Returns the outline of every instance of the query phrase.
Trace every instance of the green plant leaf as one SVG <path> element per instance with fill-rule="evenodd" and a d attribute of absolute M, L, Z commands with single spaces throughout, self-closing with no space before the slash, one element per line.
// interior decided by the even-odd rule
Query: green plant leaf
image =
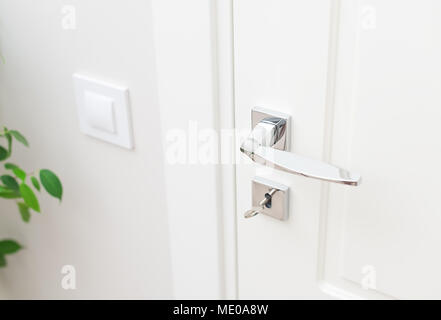
<path fill-rule="evenodd" d="M 11 189 L 15 190 L 19 190 L 19 185 L 14 177 L 13 177 L 9 175 L 4 175 L 0 177 L 0 178 L 4 185 Z"/>
<path fill-rule="evenodd" d="M 17 199 L 21 198 L 21 196 L 18 192 L 14 192 L 13 191 L 9 192 L 1 192 L 0 194 L 0 198 L 11 199 Z"/>
<path fill-rule="evenodd" d="M 13 199 L 17 198 L 21 198 L 20 192 L 18 190 L 14 190 L 1 186 L 0 187 L 0 197 L 2 198 Z"/>
<path fill-rule="evenodd" d="M 30 220 L 31 215 L 29 209 L 29 208 L 25 203 L 21 202 L 19 202 L 18 205 L 19 211 L 21 215 L 23 221 L 25 222 L 29 222 Z"/>
<path fill-rule="evenodd" d="M 7 140 L 8 144 L 8 158 L 11 155 L 12 151 L 12 137 L 10 133 L 5 133 L 5 136 Z"/>
<path fill-rule="evenodd" d="M 3 267 L 5 267 L 7 264 L 6 259 L 4 255 L 0 254 L 0 268 Z"/>
<path fill-rule="evenodd" d="M 29 145 L 28 141 L 27 140 L 21 133 L 16 130 L 11 130 L 7 132 L 9 133 L 18 141 L 24 145 L 28 147 Z"/>
<path fill-rule="evenodd" d="M 21 169 L 17 167 L 12 170 L 16 176 L 17 177 L 21 180 L 24 181 L 26 178 L 26 173 Z"/>
<path fill-rule="evenodd" d="M 0 243 L 0 255 L 11 254 L 15 253 L 21 249 L 22 248 L 20 244 L 13 240 L 1 240 Z"/>
<path fill-rule="evenodd" d="M 40 180 L 43 186 L 49 194 L 56 198 L 58 198 L 61 202 L 63 190 L 61 182 L 57 176 L 51 171 L 46 169 L 44 169 L 40 171 Z"/>
<path fill-rule="evenodd" d="M 32 176 L 31 179 L 31 181 L 34 187 L 39 191 L 40 191 L 41 187 L 40 188 L 40 184 L 38 180 L 38 179 Z"/>
<path fill-rule="evenodd" d="M 8 158 L 9 154 L 8 150 L 1 146 L 0 147 L 0 161 L 2 161 Z"/>
<path fill-rule="evenodd" d="M 30 187 L 24 183 L 23 182 L 20 186 L 20 192 L 26 205 L 37 212 L 40 212 L 40 208 L 38 200 L 34 193 Z"/>
<path fill-rule="evenodd" d="M 20 168 L 18 166 L 12 163 L 7 163 L 4 165 L 5 169 L 12 170 L 16 168 Z"/>

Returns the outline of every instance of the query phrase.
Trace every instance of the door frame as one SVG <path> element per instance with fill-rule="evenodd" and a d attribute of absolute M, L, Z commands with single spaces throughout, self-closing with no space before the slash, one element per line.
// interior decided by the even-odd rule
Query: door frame
<path fill-rule="evenodd" d="M 234 112 L 233 7 L 233 0 L 189 0 L 185 1 L 163 0 L 152 0 L 153 24 L 155 43 L 157 88 L 161 119 L 161 130 L 165 154 L 167 143 L 167 133 L 177 128 L 186 128 L 184 121 L 195 121 L 207 128 L 213 128 L 218 132 L 222 129 L 235 129 Z M 172 266 L 173 297 L 177 299 L 236 299 L 238 295 L 237 291 L 236 184 L 235 164 L 197 165 L 192 168 L 169 164 L 164 160 L 166 200 L 169 229 L 169 243 Z M 201 186 L 202 198 L 200 192 L 195 192 L 194 186 Z M 182 210 L 186 203 L 199 204 L 190 206 Z M 185 81 L 190 74 L 192 81 Z"/>

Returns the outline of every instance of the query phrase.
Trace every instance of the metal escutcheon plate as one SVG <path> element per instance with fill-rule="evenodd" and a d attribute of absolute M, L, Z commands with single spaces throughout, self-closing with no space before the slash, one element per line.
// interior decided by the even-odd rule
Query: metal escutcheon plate
<path fill-rule="evenodd" d="M 288 218 L 289 206 L 288 208 L 289 188 L 284 185 L 264 178 L 258 177 L 254 177 L 252 181 L 252 207 L 258 207 L 260 202 L 264 199 L 266 194 L 272 189 L 278 189 L 278 191 L 272 196 L 270 208 L 264 207 L 264 209 L 260 211 L 260 213 L 282 221 L 287 220 Z"/>

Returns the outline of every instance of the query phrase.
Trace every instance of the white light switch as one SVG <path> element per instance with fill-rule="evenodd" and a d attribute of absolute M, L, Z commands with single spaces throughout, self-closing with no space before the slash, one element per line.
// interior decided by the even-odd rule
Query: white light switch
<path fill-rule="evenodd" d="M 121 87 L 91 79 L 81 75 L 75 74 L 73 77 L 80 125 L 80 129 L 83 133 L 108 142 L 127 148 L 133 148 L 132 133 L 130 122 L 128 99 L 128 92 L 127 88 Z"/>
<path fill-rule="evenodd" d="M 113 100 L 105 96 L 86 91 L 84 94 L 85 102 L 85 108 L 86 118 L 89 125 L 93 128 L 111 133 L 115 133 L 115 126 L 113 106 Z"/>

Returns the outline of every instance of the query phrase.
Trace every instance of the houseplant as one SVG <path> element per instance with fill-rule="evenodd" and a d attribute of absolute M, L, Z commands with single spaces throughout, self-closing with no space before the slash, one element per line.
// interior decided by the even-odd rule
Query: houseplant
<path fill-rule="evenodd" d="M 6 161 L 11 156 L 13 143 L 15 140 L 28 148 L 29 144 L 27 140 L 18 130 L 10 130 L 4 127 L 0 134 L 0 138 L 4 140 L 5 145 L 0 145 L 0 198 L 15 201 L 22 220 L 26 223 L 30 222 L 32 212 L 40 212 L 40 207 L 37 195 L 41 190 L 41 186 L 52 196 L 61 201 L 63 190 L 60 179 L 51 171 L 47 169 L 40 170 L 38 174 L 28 173 L 17 165 Z M 5 267 L 7 263 L 6 256 L 17 252 L 22 249 L 22 245 L 16 241 L 11 239 L 0 240 L 0 268 Z"/>

